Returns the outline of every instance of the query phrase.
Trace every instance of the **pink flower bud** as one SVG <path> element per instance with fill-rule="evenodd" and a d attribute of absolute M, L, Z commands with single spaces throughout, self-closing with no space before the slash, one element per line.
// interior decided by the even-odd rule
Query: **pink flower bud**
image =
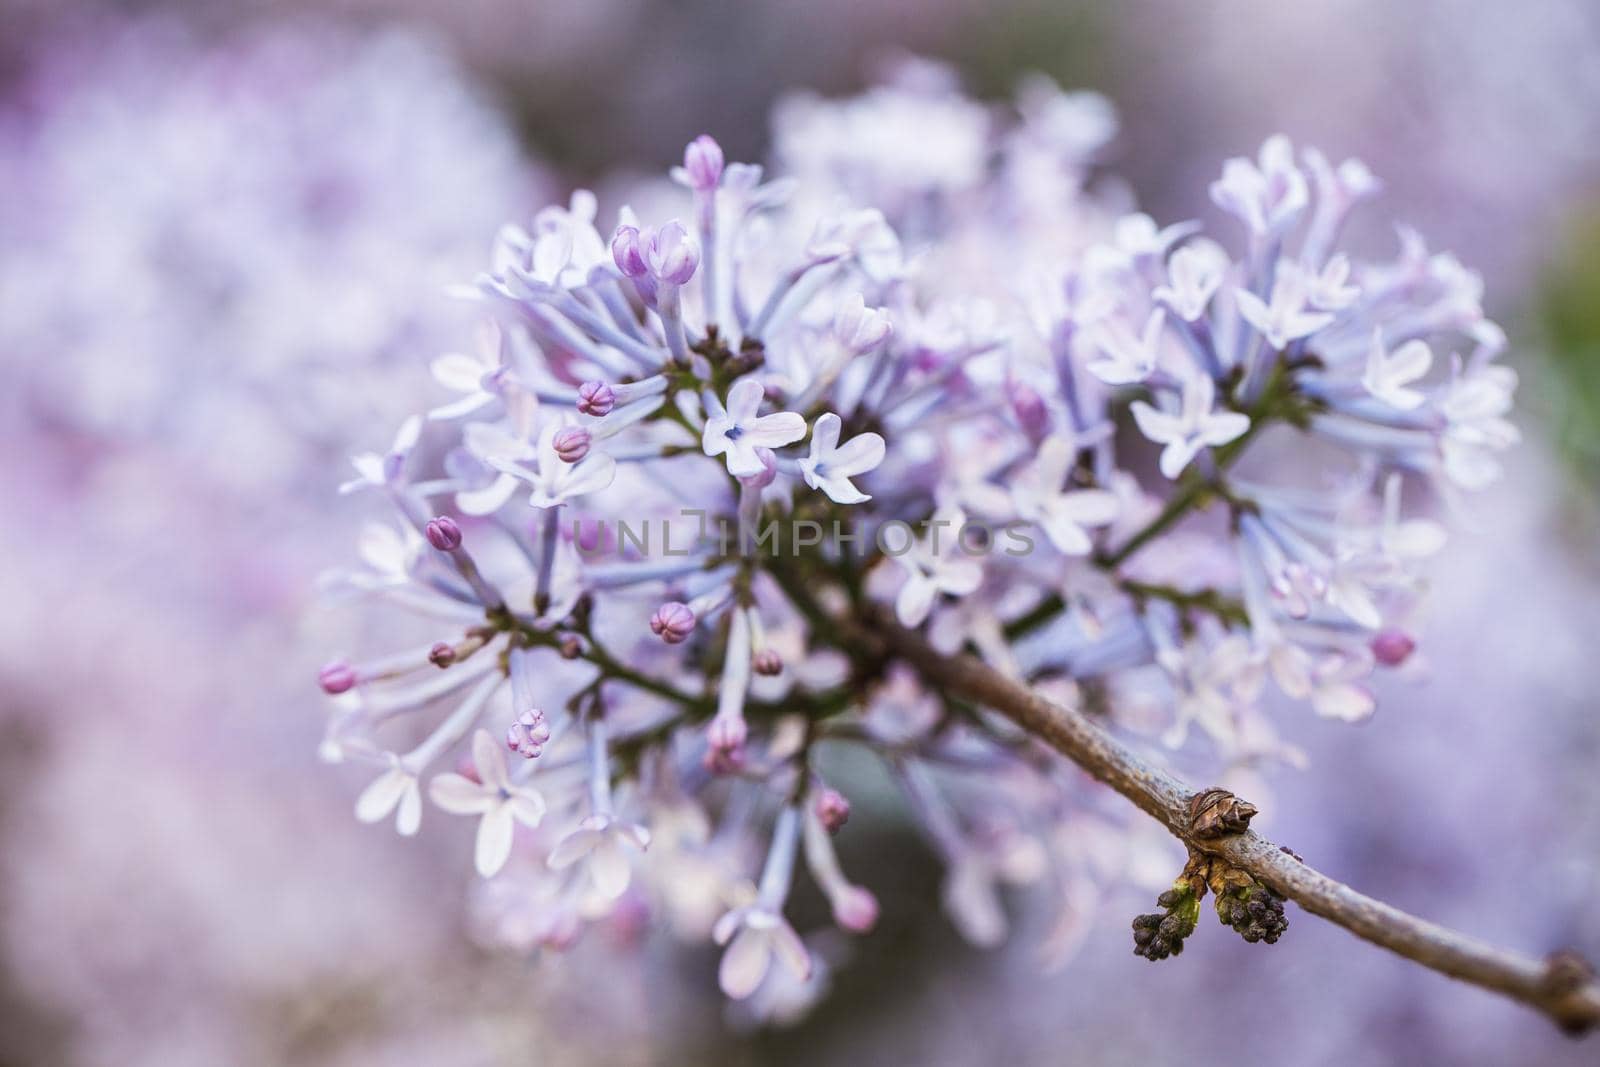
<path fill-rule="evenodd" d="M 743 748 L 748 735 L 748 729 L 743 717 L 732 715 L 717 715 L 711 722 L 707 731 L 707 740 L 712 749 L 722 753 L 733 753 Z"/>
<path fill-rule="evenodd" d="M 429 653 L 429 661 L 434 665 L 442 669 L 450 666 L 456 661 L 456 651 L 453 646 L 445 642 L 438 642 L 433 645 Z"/>
<path fill-rule="evenodd" d="M 351 689 L 359 680 L 353 667 L 342 661 L 335 661 L 324 666 L 319 673 L 319 683 L 324 691 L 331 695 L 341 694 Z"/>
<path fill-rule="evenodd" d="M 669 644 L 677 644 L 686 640 L 692 633 L 696 624 L 695 615 L 688 605 L 681 602 L 669 602 L 660 606 L 653 614 L 649 623 L 651 631 Z"/>
<path fill-rule="evenodd" d="M 848 799 L 835 789 L 825 787 L 819 793 L 815 801 L 815 812 L 824 828 L 831 834 L 837 833 L 847 822 L 851 808 Z"/>
<path fill-rule="evenodd" d="M 581 656 L 583 649 L 581 640 L 575 634 L 566 634 L 561 638 L 557 647 L 559 655 L 565 660 L 575 660 Z"/>
<path fill-rule="evenodd" d="M 618 227 L 610 244 L 614 262 L 623 275 L 632 278 L 638 278 L 648 273 L 648 268 L 641 252 L 639 231 L 636 227 L 626 225 Z"/>
<path fill-rule="evenodd" d="M 745 752 L 744 748 L 723 749 L 708 745 L 703 760 L 703 765 L 707 771 L 719 775 L 735 774 L 742 770 L 745 764 Z"/>
<path fill-rule="evenodd" d="M 1029 385 L 1015 381 L 1008 384 L 1007 392 L 1013 413 L 1024 433 L 1031 439 L 1039 442 L 1049 433 L 1049 411 L 1041 395 Z"/>
<path fill-rule="evenodd" d="M 765 676 L 775 676 L 781 673 L 783 669 L 783 662 L 781 656 L 776 652 L 770 649 L 764 649 L 759 652 L 755 653 L 752 659 L 752 666 L 755 673 Z"/>
<path fill-rule="evenodd" d="M 565 427 L 555 434 L 552 443 L 557 456 L 566 463 L 574 464 L 585 458 L 589 452 L 592 436 L 589 431 L 581 427 Z"/>
<path fill-rule="evenodd" d="M 586 381 L 578 388 L 577 409 L 582 414 L 598 417 L 607 415 L 615 408 L 616 398 L 615 392 L 609 384 L 601 381 Z"/>
<path fill-rule="evenodd" d="M 724 154 L 717 141 L 708 135 L 703 134 L 691 142 L 686 149 L 684 159 L 684 169 L 688 177 L 691 188 L 698 192 L 713 189 L 719 184 L 724 167 Z"/>
<path fill-rule="evenodd" d="M 876 924 L 879 914 L 879 905 L 874 895 L 863 887 L 850 885 L 843 888 L 834 894 L 831 900 L 835 922 L 843 929 L 860 934 L 868 933 Z"/>
<path fill-rule="evenodd" d="M 1378 662 L 1389 667 L 1397 667 L 1404 663 L 1414 651 L 1416 646 L 1415 640 L 1403 630 L 1391 628 L 1380 632 L 1371 639 L 1370 648 Z"/>
<path fill-rule="evenodd" d="M 425 536 L 430 545 L 439 551 L 448 552 L 459 548 L 462 542 L 462 533 L 455 521 L 447 516 L 439 516 L 429 521 L 424 528 Z"/>

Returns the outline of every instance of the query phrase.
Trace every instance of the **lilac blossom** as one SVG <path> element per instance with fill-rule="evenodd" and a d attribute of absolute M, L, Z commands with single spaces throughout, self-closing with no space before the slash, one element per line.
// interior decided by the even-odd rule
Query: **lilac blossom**
<path fill-rule="evenodd" d="M 1403 486 L 1482 484 L 1516 431 L 1506 417 L 1516 380 L 1494 362 L 1504 338 L 1483 316 L 1477 277 L 1409 236 L 1394 263 L 1368 264 L 1340 250 L 1328 220 L 1373 191 L 1365 171 L 1271 139 L 1255 160 L 1229 160 L 1212 197 L 1244 230 L 1236 252 L 1202 225 L 1109 211 L 1082 187 L 1083 154 L 1105 131 L 1057 88 L 1035 85 L 1004 136 L 939 67 L 911 67 L 863 102 L 792 102 L 779 114 L 782 174 L 727 160 L 708 135 L 688 145 L 671 194 L 645 214 L 621 205 L 608 235 L 596 198 L 583 194 L 503 237 L 475 290 L 504 340 L 443 384 L 473 400 L 444 422 L 460 444 L 442 460 L 407 447 L 363 463 L 403 523 L 437 549 L 390 562 L 382 594 L 434 606 L 448 655 L 333 671 L 336 747 L 415 777 L 471 733 L 482 785 L 445 778 L 441 803 L 483 813 L 478 866 L 562 912 L 534 941 L 563 945 L 582 924 L 654 904 L 724 947 L 719 984 L 733 1000 L 816 986 L 816 961 L 785 911 L 801 853 L 841 932 L 860 935 L 878 919 L 877 898 L 847 878 L 829 835 L 849 833 L 843 795 L 822 784 L 818 746 L 855 743 L 878 756 L 947 872 L 942 900 L 966 938 L 993 945 L 1010 929 L 1001 886 L 1071 886 L 1053 943 L 1065 956 L 1123 856 L 1089 786 L 1052 755 L 945 696 L 893 658 L 870 664 L 842 621 L 923 629 L 939 651 L 970 650 L 1004 673 L 1059 688 L 1065 701 L 1105 692 L 1117 727 L 1178 748 L 1203 731 L 1227 773 L 1304 757 L 1277 736 L 1264 698 L 1269 684 L 1312 715 L 1353 722 L 1376 712 L 1372 675 L 1412 656 L 1423 561 L 1438 547 L 1439 526 L 1400 505 Z M 927 115 L 934 151 L 902 174 L 883 166 L 879 113 Z M 418 752 L 390 753 L 391 719 L 432 720 L 447 699 L 456 704 Z M 1065 213 L 997 275 L 1016 218 Z M 522 790 L 544 797 L 552 827 L 517 837 L 511 824 L 539 822 Z M 1467 353 L 1438 381 L 1425 354 L 1450 345 Z M 585 524 L 616 528 L 586 549 Z M 512 771 L 491 736 L 525 756 Z M 1066 845 L 1083 825 L 1096 845 Z M 514 506 L 524 483 L 535 511 Z M 1228 521 L 1189 521 L 1210 508 Z"/>

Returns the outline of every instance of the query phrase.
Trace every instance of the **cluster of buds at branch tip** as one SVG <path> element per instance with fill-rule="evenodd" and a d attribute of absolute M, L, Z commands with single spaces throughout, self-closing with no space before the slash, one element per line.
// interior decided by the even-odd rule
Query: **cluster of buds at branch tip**
<path fill-rule="evenodd" d="M 1191 848 L 1186 865 L 1173 887 L 1157 899 L 1165 913 L 1140 915 L 1133 922 L 1136 954 L 1155 961 L 1180 952 L 1184 938 L 1192 934 L 1198 921 L 1199 903 L 1209 889 L 1215 896 L 1215 909 L 1220 921 L 1240 934 L 1247 942 L 1275 944 L 1288 925 L 1284 907 L 1286 898 L 1244 870 L 1233 866 L 1220 857 L 1208 855 Z M 1299 859 L 1285 847 L 1284 852 Z"/>
<path fill-rule="evenodd" d="M 1196 930 L 1199 914 L 1199 893 L 1188 878 L 1182 876 L 1173 886 L 1159 896 L 1157 902 L 1163 912 L 1138 915 L 1132 922 L 1135 944 L 1134 953 L 1153 962 L 1181 954 L 1185 939 Z"/>
<path fill-rule="evenodd" d="M 1240 876 L 1244 882 L 1231 882 L 1216 896 L 1215 907 L 1220 921 L 1240 934 L 1247 943 L 1263 941 L 1274 945 L 1288 925 L 1284 909 L 1285 898 L 1269 887 L 1258 882 L 1236 869 L 1231 869 L 1227 877 Z"/>

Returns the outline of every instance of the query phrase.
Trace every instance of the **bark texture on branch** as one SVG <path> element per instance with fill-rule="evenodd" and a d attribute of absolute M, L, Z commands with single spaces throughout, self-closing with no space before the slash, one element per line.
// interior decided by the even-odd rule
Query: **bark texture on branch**
<path fill-rule="evenodd" d="M 1172 774 L 1152 764 L 1078 712 L 1057 705 L 970 655 L 947 655 L 932 648 L 919 635 L 885 619 L 871 629 L 847 626 L 851 640 L 878 646 L 907 662 L 933 685 L 1004 715 L 1156 818 L 1193 850 L 1218 856 L 1314 913 L 1373 943 L 1441 973 L 1521 1001 L 1548 1016 L 1569 1034 L 1582 1035 L 1600 1024 L 1600 985 L 1591 966 L 1575 953 L 1558 953 L 1543 960 L 1504 951 L 1370 898 L 1311 867 L 1252 830 L 1215 835 L 1213 827 L 1196 825 L 1190 808 L 1196 792 Z"/>

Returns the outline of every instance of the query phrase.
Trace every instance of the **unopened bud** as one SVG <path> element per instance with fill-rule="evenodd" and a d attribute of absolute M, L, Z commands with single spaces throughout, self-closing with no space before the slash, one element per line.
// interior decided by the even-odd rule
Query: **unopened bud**
<path fill-rule="evenodd" d="M 319 672 L 319 683 L 324 691 L 330 695 L 338 695 L 350 690 L 358 681 L 357 675 L 353 667 L 342 661 L 335 661 L 324 666 Z"/>
<path fill-rule="evenodd" d="M 1259 812 L 1255 806 L 1224 789 L 1214 787 L 1202 791 L 1192 796 L 1189 804 L 1190 828 L 1197 837 L 1212 839 L 1243 832 L 1248 828 L 1250 819 Z"/>
<path fill-rule="evenodd" d="M 433 645 L 429 653 L 429 661 L 434 665 L 442 669 L 450 666 L 456 661 L 457 655 L 455 647 L 445 642 L 438 642 Z"/>
<path fill-rule="evenodd" d="M 865 887 L 850 885 L 835 893 L 831 901 L 834 919 L 841 928 L 857 934 L 867 934 L 876 924 L 879 914 L 879 903 L 874 895 Z"/>
<path fill-rule="evenodd" d="M 1013 413 L 1024 433 L 1035 441 L 1041 440 L 1049 433 L 1049 411 L 1040 393 L 1025 383 L 1013 382 L 1008 385 L 1007 393 Z"/>
<path fill-rule="evenodd" d="M 440 516 L 429 520 L 425 527 L 425 537 L 431 546 L 440 551 L 449 552 L 459 548 L 462 543 L 462 533 L 455 521 L 447 516 Z"/>
<path fill-rule="evenodd" d="M 592 439 L 590 432 L 582 427 L 570 426 L 555 433 L 552 444 L 556 454 L 563 462 L 574 464 L 585 458 L 589 451 Z"/>
<path fill-rule="evenodd" d="M 582 653 L 582 642 L 576 635 L 568 633 L 561 638 L 558 645 L 558 651 L 562 658 L 569 660 L 574 660 L 580 657 Z"/>
<path fill-rule="evenodd" d="M 582 414 L 598 417 L 602 417 L 610 413 L 615 406 L 616 396 L 612 386 L 602 381 L 587 381 L 579 386 L 577 397 L 577 409 Z"/>
<path fill-rule="evenodd" d="M 699 264 L 700 251 L 697 243 L 680 222 L 675 220 L 647 231 L 642 240 L 641 252 L 649 273 L 659 282 L 682 287 L 692 278 Z"/>
<path fill-rule="evenodd" d="M 823 827 L 831 834 L 837 833 L 847 822 L 851 809 L 850 803 L 844 795 L 832 788 L 822 788 L 815 801 L 815 812 Z"/>
<path fill-rule="evenodd" d="M 769 649 L 764 649 L 754 654 L 752 661 L 752 667 L 756 674 L 767 676 L 775 676 L 781 673 L 783 669 L 783 662 L 781 657 L 776 651 Z"/>
<path fill-rule="evenodd" d="M 707 731 L 708 744 L 714 749 L 726 753 L 733 753 L 743 748 L 748 735 L 748 729 L 744 719 L 736 715 L 718 715 L 712 719 Z"/>
<path fill-rule="evenodd" d="M 708 135 L 701 135 L 689 144 L 685 150 L 684 167 L 692 189 L 701 192 L 715 188 L 719 183 L 724 167 L 724 154 L 717 141 Z"/>
<path fill-rule="evenodd" d="M 625 225 L 619 227 L 613 236 L 611 247 L 614 262 L 621 273 L 630 278 L 638 278 L 648 273 L 648 268 L 642 255 L 640 245 L 640 232 L 636 227 Z"/>
<path fill-rule="evenodd" d="M 728 775 L 738 773 L 745 766 L 745 750 L 741 748 L 728 750 L 708 745 L 703 760 L 703 765 L 706 770 L 716 775 Z"/>
<path fill-rule="evenodd" d="M 669 644 L 683 643 L 692 633 L 696 624 L 695 615 L 688 605 L 681 602 L 668 602 L 656 609 L 649 622 L 650 630 Z"/>
<path fill-rule="evenodd" d="M 1403 630 L 1391 628 L 1380 632 L 1371 639 L 1370 648 L 1378 662 L 1389 667 L 1397 667 L 1404 663 L 1414 651 L 1416 646 L 1415 640 Z"/>

